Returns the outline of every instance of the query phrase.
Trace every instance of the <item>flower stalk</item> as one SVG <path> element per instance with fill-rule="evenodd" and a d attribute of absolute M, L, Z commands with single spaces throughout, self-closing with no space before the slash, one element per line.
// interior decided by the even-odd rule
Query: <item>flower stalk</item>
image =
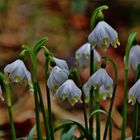
<path fill-rule="evenodd" d="M 122 128 L 121 139 L 124 140 L 125 140 L 126 127 L 127 115 L 127 107 L 128 93 L 128 75 L 129 61 L 129 53 L 132 46 L 132 44 L 134 40 L 136 37 L 136 33 L 134 32 L 132 32 L 129 37 L 128 40 L 126 47 L 125 54 L 126 58 L 124 63 L 125 67 L 125 73 L 124 88 L 124 97 L 123 112 L 123 121 Z"/>
<path fill-rule="evenodd" d="M 96 140 L 100 140 L 100 112 L 97 112 L 96 117 Z M 95 96 L 96 100 L 95 98 L 96 102 L 96 110 L 99 110 L 100 108 L 100 102 L 98 89 L 95 89 Z"/>
<path fill-rule="evenodd" d="M 54 136 L 53 123 L 52 115 L 51 108 L 51 104 L 50 91 L 47 85 L 47 81 L 49 77 L 49 64 L 50 60 L 49 56 L 46 56 L 45 65 L 45 75 L 46 79 L 45 77 L 46 81 L 46 85 L 47 97 L 48 111 L 48 114 L 49 118 L 48 116 L 50 130 L 50 134 L 51 140 L 54 140 Z"/>
<path fill-rule="evenodd" d="M 38 95 L 37 80 L 37 71 L 36 62 L 36 58 L 32 50 L 33 49 L 31 49 L 28 47 L 23 45 L 22 47 L 24 52 L 27 52 L 30 57 L 32 64 L 33 79 L 34 94 L 35 108 L 36 112 L 35 110 L 36 115 L 36 119 L 37 129 L 37 136 L 39 140 L 42 140 L 43 139 L 42 136 L 41 126 L 40 121 L 39 108 Z"/>
<path fill-rule="evenodd" d="M 14 124 L 14 122 L 12 114 L 12 104 L 11 91 L 9 83 L 9 80 L 6 75 L 5 75 L 0 72 L 0 80 L 1 78 L 3 82 L 4 80 L 4 85 L 6 93 L 7 106 L 8 110 L 9 118 L 11 127 L 12 135 L 12 140 L 16 140 L 16 132 Z"/>
<path fill-rule="evenodd" d="M 111 101 L 109 110 L 106 124 L 103 137 L 103 140 L 107 140 L 106 139 L 108 128 L 108 126 L 111 125 L 111 114 L 113 106 L 115 96 L 116 92 L 118 77 L 117 66 L 115 62 L 111 59 L 111 58 L 107 57 L 102 58 L 106 60 L 104 60 L 105 62 L 108 61 L 111 63 L 114 70 L 114 77 L 115 75 L 114 81 L 113 92 Z"/>
<path fill-rule="evenodd" d="M 84 119 L 85 125 L 86 130 L 88 131 L 88 125 L 87 118 L 86 107 L 84 95 L 82 87 L 82 83 L 80 77 L 80 76 L 76 68 L 74 69 L 73 70 L 73 75 L 75 75 L 78 82 L 77 82 L 79 85 L 79 87 L 82 91 L 82 98 L 81 96 L 82 102 L 82 107 L 84 115 Z"/>

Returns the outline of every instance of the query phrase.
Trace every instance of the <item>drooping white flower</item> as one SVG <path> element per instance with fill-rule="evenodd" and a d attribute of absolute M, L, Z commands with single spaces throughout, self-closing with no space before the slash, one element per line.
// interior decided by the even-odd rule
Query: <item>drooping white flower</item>
<path fill-rule="evenodd" d="M 24 63 L 23 62 L 23 61 L 18 59 L 18 60 L 15 61 L 7 65 L 6 66 L 4 69 L 4 71 L 8 76 L 11 82 L 18 83 L 22 82 L 26 80 L 28 81 L 29 89 L 29 90 L 33 92 L 34 90 L 32 83 L 31 74 L 27 69 Z"/>
<path fill-rule="evenodd" d="M 110 43 L 115 49 L 117 46 L 118 45 L 120 45 L 118 38 L 118 33 L 108 24 L 104 21 L 100 21 L 96 26 L 93 31 L 92 31 L 88 37 L 88 41 L 95 47 L 96 46 L 103 48 L 105 50 L 109 47 Z"/>
<path fill-rule="evenodd" d="M 50 74 L 48 79 L 47 84 L 52 93 L 54 94 L 59 87 L 60 86 L 68 79 L 68 75 L 69 73 L 67 70 L 63 69 L 59 68 L 61 67 L 55 66 L 52 70 Z"/>
<path fill-rule="evenodd" d="M 5 71 L 6 75 L 7 73 L 10 79 L 12 83 L 13 82 L 17 83 L 22 82 L 22 81 L 27 79 L 29 83 L 30 82 L 33 81 L 31 79 L 31 75 L 29 71 L 27 69 L 23 62 L 23 61 L 18 59 L 18 60 L 15 61 L 7 65 L 6 66 L 4 69 L 4 73 Z"/>
<path fill-rule="evenodd" d="M 129 58 L 129 63 L 131 67 L 135 70 L 137 69 L 137 67 L 140 63 L 140 45 L 135 45 L 130 49 Z"/>
<path fill-rule="evenodd" d="M 140 104 L 140 78 L 129 90 L 129 98 L 128 102 L 132 104 L 133 105 L 136 103 L 136 99 Z"/>
<path fill-rule="evenodd" d="M 72 106 L 76 103 L 81 99 L 82 92 L 81 91 L 75 84 L 73 81 L 74 80 L 68 80 L 64 82 L 58 89 L 56 93 L 56 96 L 61 100 L 65 100 L 67 98 L 69 102 L 70 102 Z"/>
<path fill-rule="evenodd" d="M 64 69 L 68 70 L 69 69 L 67 64 L 65 60 L 60 59 L 53 57 L 54 60 L 56 64 L 56 66 L 61 67 L 59 68 Z"/>
<path fill-rule="evenodd" d="M 4 99 L 2 95 L 2 90 L 0 85 L 0 98 L 3 102 L 4 100 Z"/>
<path fill-rule="evenodd" d="M 81 67 L 85 68 L 86 67 L 90 65 L 90 43 L 86 43 L 83 45 L 76 51 L 75 56 L 77 62 L 80 66 Z M 99 53 L 94 49 L 94 62 L 99 62 L 101 59 L 101 57 Z"/>
<path fill-rule="evenodd" d="M 88 83 L 89 85 L 94 87 L 95 89 L 101 87 L 99 86 L 103 86 L 107 89 L 110 89 L 113 85 L 113 80 L 112 79 L 108 74 L 104 68 L 101 68 L 99 69 L 89 78 Z"/>

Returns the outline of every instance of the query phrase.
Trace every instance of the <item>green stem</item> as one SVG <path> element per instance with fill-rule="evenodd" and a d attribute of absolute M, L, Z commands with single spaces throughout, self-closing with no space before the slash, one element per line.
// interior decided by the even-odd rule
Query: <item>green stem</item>
<path fill-rule="evenodd" d="M 108 6 L 104 5 L 102 6 L 101 6 L 94 10 L 93 14 L 92 15 L 90 21 L 90 31 L 92 31 L 95 26 L 95 24 L 98 18 L 103 18 L 103 14 L 101 14 L 103 10 L 109 9 L 108 8 Z M 94 72 L 94 47 L 93 49 L 92 45 L 90 45 L 90 77 Z M 93 111 L 94 110 L 93 103 L 93 91 L 94 93 L 93 87 L 91 87 L 90 94 L 89 108 L 90 112 L 89 110 L 89 117 L 90 115 Z M 89 131 L 92 136 L 93 136 L 93 118 L 92 116 L 89 120 Z"/>
<path fill-rule="evenodd" d="M 37 83 L 37 87 L 40 101 L 41 108 L 43 116 L 45 128 L 46 136 L 47 140 L 50 140 L 49 135 L 49 130 L 47 117 L 44 104 L 42 96 L 40 86 L 38 81 Z M 47 136 L 48 136 L 48 137 L 47 138 Z"/>
<path fill-rule="evenodd" d="M 49 89 L 47 85 L 47 81 L 49 76 L 49 57 L 47 57 L 45 63 L 45 73 L 46 79 L 45 77 L 46 81 L 46 85 L 47 97 L 48 111 L 49 121 L 50 132 L 51 140 L 54 140 L 54 135 L 53 126 L 53 122 L 51 108 L 51 102 L 50 93 Z"/>
<path fill-rule="evenodd" d="M 9 117 L 11 126 L 12 135 L 12 139 L 15 140 L 16 140 L 16 132 L 14 124 L 13 116 L 12 115 L 12 108 L 11 110 L 12 106 L 12 105 L 11 101 L 12 103 L 11 98 L 11 91 L 8 83 L 5 83 L 5 88 L 7 96 L 7 104 Z"/>
<path fill-rule="evenodd" d="M 125 74 L 124 89 L 124 97 L 123 112 L 123 119 L 122 130 L 121 139 L 124 140 L 125 140 L 126 127 L 127 117 L 127 105 L 128 91 L 128 75 L 129 61 L 129 53 L 132 46 L 132 44 L 136 37 L 136 33 L 134 32 L 132 32 L 129 37 L 127 43 L 125 53 L 125 58 L 126 56 L 125 60 L 124 65 L 125 63 Z"/>
<path fill-rule="evenodd" d="M 7 97 L 7 104 L 9 117 L 11 126 L 12 135 L 12 139 L 15 140 L 16 140 L 16 132 L 14 124 L 14 122 L 12 114 L 12 110 L 11 107 L 12 109 L 12 104 L 11 91 L 10 87 L 8 82 L 10 81 L 6 81 L 9 79 L 6 79 L 8 77 L 5 76 L 5 82 L 6 80 L 5 84 L 5 88 Z"/>
<path fill-rule="evenodd" d="M 96 140 L 100 140 L 100 112 L 97 112 L 96 117 Z M 96 110 L 99 110 L 100 108 L 100 103 L 99 94 L 98 90 L 95 90 L 96 106 Z"/>
<path fill-rule="evenodd" d="M 133 129 L 132 134 L 132 140 L 136 140 L 137 133 L 138 123 L 138 102 L 137 100 L 134 107 L 133 120 L 133 127 L 132 131 Z"/>
<path fill-rule="evenodd" d="M 77 83 L 78 84 L 80 89 L 81 89 L 82 93 L 82 98 L 81 96 L 82 102 L 82 107 L 84 115 L 84 119 L 85 125 L 86 130 L 88 131 L 88 125 L 87 118 L 86 107 L 84 95 L 82 88 L 82 84 L 79 73 L 78 72 L 76 68 L 71 69 L 74 71 L 72 71 L 74 76 L 76 77 Z"/>
<path fill-rule="evenodd" d="M 127 118 L 127 105 L 128 91 L 128 69 L 125 69 L 125 77 L 124 90 L 124 98 L 123 111 L 123 118 L 122 131 L 122 140 L 125 140 L 126 124 Z"/>
<path fill-rule="evenodd" d="M 4 86 L 6 91 L 6 95 L 7 105 L 8 111 L 10 122 L 12 134 L 12 140 L 16 140 L 16 132 L 14 124 L 14 122 L 12 114 L 12 105 L 11 90 L 9 84 L 9 78 L 8 80 L 7 76 L 0 72 L 0 78 L 3 82 L 4 80 Z"/>
<path fill-rule="evenodd" d="M 109 132 L 109 140 L 112 140 L 112 125 L 110 123 Z"/>
<path fill-rule="evenodd" d="M 117 85 L 118 77 L 117 66 L 115 62 L 111 59 L 111 58 L 107 57 L 102 58 L 106 60 L 104 61 L 109 61 L 111 63 L 114 70 L 114 77 L 115 75 L 114 81 L 114 85 L 113 90 L 112 97 L 109 110 L 106 124 L 103 137 L 103 140 L 107 140 L 106 139 L 108 128 L 108 126 L 111 125 L 110 122 L 111 118 L 111 114 L 112 110 L 115 97 Z"/>
<path fill-rule="evenodd" d="M 34 96 L 35 104 L 35 108 L 36 112 L 35 110 L 36 115 L 36 119 L 37 129 L 37 138 L 40 140 L 42 140 L 41 127 L 40 122 L 39 109 L 38 97 L 37 92 L 38 92 L 37 83 L 35 82 L 33 83 L 34 87 Z"/>
<path fill-rule="evenodd" d="M 12 140 L 16 140 L 16 132 L 13 119 L 12 114 L 12 110 L 11 106 L 8 106 L 8 112 L 11 126 L 12 136 Z"/>
<path fill-rule="evenodd" d="M 90 45 L 90 77 L 94 72 L 94 47 L 93 49 L 92 45 Z M 94 91 L 92 86 L 90 90 L 90 95 L 89 108 L 90 112 L 89 110 L 89 117 L 90 115 L 93 111 L 94 110 L 93 103 L 93 93 Z M 89 131 L 92 136 L 93 136 L 93 115 L 89 120 Z"/>
<path fill-rule="evenodd" d="M 108 8 L 108 6 L 106 5 L 102 5 L 104 6 L 101 6 L 94 10 L 90 20 L 90 30 L 92 31 L 95 26 L 95 24 L 98 18 L 99 19 L 103 19 L 104 17 L 102 13 L 103 10 L 107 10 Z"/>
<path fill-rule="evenodd" d="M 25 45 L 22 46 L 23 50 L 23 53 L 21 53 L 24 57 L 25 52 L 27 52 L 30 57 L 32 64 L 33 79 L 34 90 L 34 94 L 35 108 L 36 112 L 34 113 L 36 113 L 36 117 L 37 131 L 37 136 L 39 140 L 42 140 L 42 134 L 40 120 L 39 109 L 38 94 L 37 79 L 37 71 L 36 62 L 37 64 L 36 59 L 35 54 L 34 54 L 32 49 Z"/>
<path fill-rule="evenodd" d="M 83 91 L 82 91 L 82 109 L 83 109 L 83 113 L 84 113 L 84 122 L 85 122 L 85 127 L 88 132 L 88 122 L 87 122 L 86 104 L 85 104 L 84 94 L 83 94 Z M 82 90 L 82 89 L 81 89 Z"/>

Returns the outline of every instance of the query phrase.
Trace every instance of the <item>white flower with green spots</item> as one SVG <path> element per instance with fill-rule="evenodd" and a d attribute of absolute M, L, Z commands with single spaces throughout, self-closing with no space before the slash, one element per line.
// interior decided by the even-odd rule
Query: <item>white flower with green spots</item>
<path fill-rule="evenodd" d="M 90 43 L 86 43 L 84 44 L 76 51 L 75 56 L 77 62 L 80 67 L 84 68 L 89 66 L 90 64 Z M 99 53 L 94 49 L 94 62 L 99 62 L 101 59 L 101 57 Z"/>
<path fill-rule="evenodd" d="M 52 70 L 50 74 L 48 79 L 47 84 L 52 93 L 54 94 L 59 87 L 60 86 L 68 79 L 68 75 L 69 73 L 67 70 L 63 69 L 59 68 L 61 67 L 55 66 Z"/>
<path fill-rule="evenodd" d="M 102 86 L 103 86 L 107 89 L 110 89 L 113 85 L 113 81 L 111 77 L 109 76 L 107 72 L 104 68 L 101 68 L 97 70 L 89 79 L 87 83 L 88 83 L 88 85 L 92 86 L 96 89 Z"/>
<path fill-rule="evenodd" d="M 72 106 L 76 104 L 74 103 L 76 103 L 81 100 L 82 91 L 81 93 L 81 91 L 76 85 L 73 81 L 74 80 L 68 80 L 62 84 L 58 89 L 56 93 L 56 96 L 61 100 L 65 100 L 67 98 L 69 102 L 70 102 Z"/>
<path fill-rule="evenodd" d="M 29 89 L 29 90 L 33 92 L 34 90 L 32 83 L 31 74 L 27 69 L 25 65 L 22 60 L 19 60 L 19 59 L 7 65 L 6 66 L 4 69 L 4 71 L 8 76 L 11 82 L 18 83 L 22 82 L 27 80 L 28 81 Z"/>
<path fill-rule="evenodd" d="M 133 105 L 136 103 L 136 99 L 140 104 L 140 78 L 129 90 L 129 97 L 128 98 L 130 99 L 127 101 Z"/>
<path fill-rule="evenodd" d="M 88 37 L 88 41 L 93 45 L 93 47 L 97 46 L 104 49 L 105 50 L 109 47 L 110 43 L 115 49 L 117 46 L 118 45 L 120 45 L 118 38 L 118 33 L 108 24 L 104 21 L 100 21 L 96 26 L 93 31 L 92 31 Z"/>

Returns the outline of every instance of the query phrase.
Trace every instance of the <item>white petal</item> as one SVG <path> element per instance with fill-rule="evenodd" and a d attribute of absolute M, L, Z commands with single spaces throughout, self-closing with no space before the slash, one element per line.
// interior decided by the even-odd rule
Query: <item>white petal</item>
<path fill-rule="evenodd" d="M 132 47 L 130 51 L 129 58 L 129 64 L 131 65 L 134 70 L 136 70 L 138 65 L 139 63 L 140 65 L 140 45 L 136 45 Z"/>
<path fill-rule="evenodd" d="M 68 78 L 68 71 L 60 68 L 57 66 L 55 66 L 52 70 L 48 79 L 47 83 L 48 87 L 52 90 L 55 88 L 57 88 L 65 82 Z"/>
<path fill-rule="evenodd" d="M 86 43 L 84 44 L 76 51 L 75 56 L 77 62 L 80 66 L 80 67 L 84 68 L 89 66 L 90 64 L 90 43 Z M 94 49 L 94 62 L 99 62 L 101 59 L 101 57 L 99 53 Z"/>
<path fill-rule="evenodd" d="M 65 60 L 60 59 L 53 57 L 54 60 L 56 64 L 56 66 L 61 67 L 59 68 L 64 69 L 68 70 L 69 69 L 67 64 Z"/>

